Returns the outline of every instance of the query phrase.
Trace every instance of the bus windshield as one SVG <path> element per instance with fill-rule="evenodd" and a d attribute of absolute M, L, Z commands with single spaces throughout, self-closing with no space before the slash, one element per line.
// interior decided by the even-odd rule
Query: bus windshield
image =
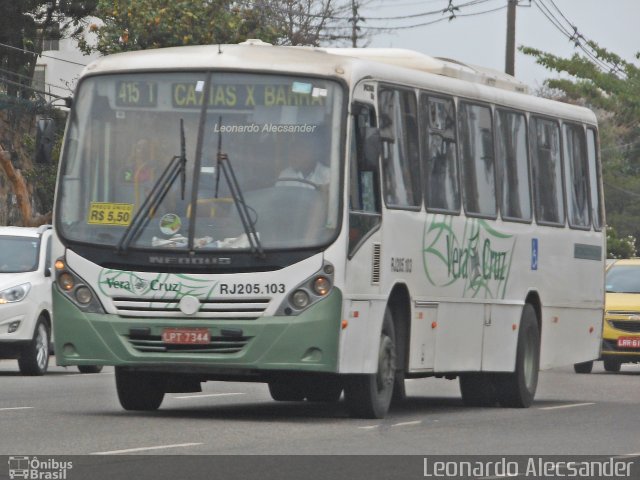
<path fill-rule="evenodd" d="M 130 229 L 132 221 L 154 191 L 159 198 L 135 227 L 136 232 L 126 243 L 128 248 L 220 250 L 245 250 L 251 247 L 251 231 L 265 250 L 321 247 L 329 243 L 337 234 L 339 215 L 341 119 L 343 115 L 343 92 L 338 83 L 327 79 L 273 75 L 226 73 L 185 72 L 181 73 L 144 73 L 91 76 L 81 81 L 67 132 L 60 174 L 57 220 L 60 236 L 69 241 L 117 247 Z M 168 168 L 178 157 L 185 168 Z"/>

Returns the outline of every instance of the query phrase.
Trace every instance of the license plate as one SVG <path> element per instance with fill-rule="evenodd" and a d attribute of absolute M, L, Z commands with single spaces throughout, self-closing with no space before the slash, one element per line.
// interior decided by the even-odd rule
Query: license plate
<path fill-rule="evenodd" d="M 617 341 L 617 346 L 621 348 L 640 348 L 640 337 L 619 337 Z"/>
<path fill-rule="evenodd" d="M 211 337 L 208 329 L 204 328 L 165 328 L 162 333 L 162 341 L 167 344 L 206 344 L 210 343 Z"/>

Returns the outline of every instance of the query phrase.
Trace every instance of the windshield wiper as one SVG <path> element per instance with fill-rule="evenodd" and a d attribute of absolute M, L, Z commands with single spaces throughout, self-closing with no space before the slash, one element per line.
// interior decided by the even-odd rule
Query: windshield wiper
<path fill-rule="evenodd" d="M 221 150 L 221 136 L 222 116 L 220 116 L 219 121 L 217 161 L 216 170 L 216 181 L 214 198 L 218 198 L 220 170 L 223 173 L 238 212 L 239 216 L 253 253 L 256 253 L 260 258 L 264 258 L 264 252 L 259 237 L 255 228 L 255 223 L 251 218 L 249 212 L 249 208 L 245 202 L 244 197 L 228 155 Z"/>
<path fill-rule="evenodd" d="M 180 121 L 180 139 L 181 151 L 179 155 L 173 157 L 158 179 L 153 185 L 149 194 L 146 198 L 128 226 L 118 244 L 117 249 L 118 253 L 125 253 L 131 243 L 138 237 L 140 233 L 148 223 L 158 207 L 162 202 L 175 181 L 180 174 L 181 180 L 181 199 L 184 200 L 186 177 L 186 147 L 183 118 Z"/>

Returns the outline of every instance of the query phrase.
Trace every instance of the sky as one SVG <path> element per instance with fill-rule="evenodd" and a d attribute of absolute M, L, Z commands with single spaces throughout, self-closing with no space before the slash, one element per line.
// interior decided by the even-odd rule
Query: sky
<path fill-rule="evenodd" d="M 635 54 L 640 51 L 640 0 L 531 0 L 521 0 L 516 15 L 516 46 L 526 46 L 535 48 L 563 57 L 567 57 L 578 51 L 565 35 L 543 14 L 538 6 L 547 6 L 551 15 L 559 21 L 562 26 L 571 30 L 571 24 L 586 38 L 638 65 Z M 414 28 L 397 28 L 390 32 L 374 30 L 369 47 L 390 47 L 412 49 L 431 56 L 451 58 L 460 61 L 504 71 L 505 63 L 506 28 L 506 0 L 452 0 L 453 5 L 461 6 L 456 15 L 470 15 Z M 432 22 L 448 15 L 439 14 L 383 21 L 373 19 L 406 16 L 445 9 L 449 4 L 449 0 L 370 0 L 369 5 L 358 13 L 365 18 L 365 25 L 373 27 L 397 27 Z M 545 78 L 554 78 L 559 75 L 536 64 L 533 58 L 516 51 L 515 66 L 515 77 L 529 85 L 534 91 L 541 87 Z M 495 9 L 500 9 L 494 12 L 482 13 Z"/>

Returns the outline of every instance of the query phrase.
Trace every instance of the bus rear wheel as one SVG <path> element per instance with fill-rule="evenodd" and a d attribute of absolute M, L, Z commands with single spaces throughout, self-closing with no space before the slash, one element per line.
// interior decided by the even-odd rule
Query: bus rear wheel
<path fill-rule="evenodd" d="M 496 374 L 496 390 L 498 401 L 503 407 L 520 408 L 527 408 L 532 404 L 535 394 L 538 380 L 540 349 L 540 334 L 535 311 L 530 304 L 525 304 L 522 313 L 518 335 L 515 372 L 505 374 Z"/>
<path fill-rule="evenodd" d="M 127 370 L 122 367 L 116 367 L 115 371 L 116 387 L 119 400 L 121 405 L 125 410 L 138 411 L 148 411 L 157 410 L 160 406 L 164 398 L 166 382 L 159 374 L 144 372 L 139 372 Z"/>
<path fill-rule="evenodd" d="M 387 412 L 391 402 L 395 380 L 396 358 L 396 346 L 395 333 L 392 315 L 387 307 L 383 321 L 378 354 L 378 368 L 375 374 L 350 375 L 345 377 L 344 388 L 346 404 L 349 412 L 353 417 L 362 418 L 383 418 Z"/>

